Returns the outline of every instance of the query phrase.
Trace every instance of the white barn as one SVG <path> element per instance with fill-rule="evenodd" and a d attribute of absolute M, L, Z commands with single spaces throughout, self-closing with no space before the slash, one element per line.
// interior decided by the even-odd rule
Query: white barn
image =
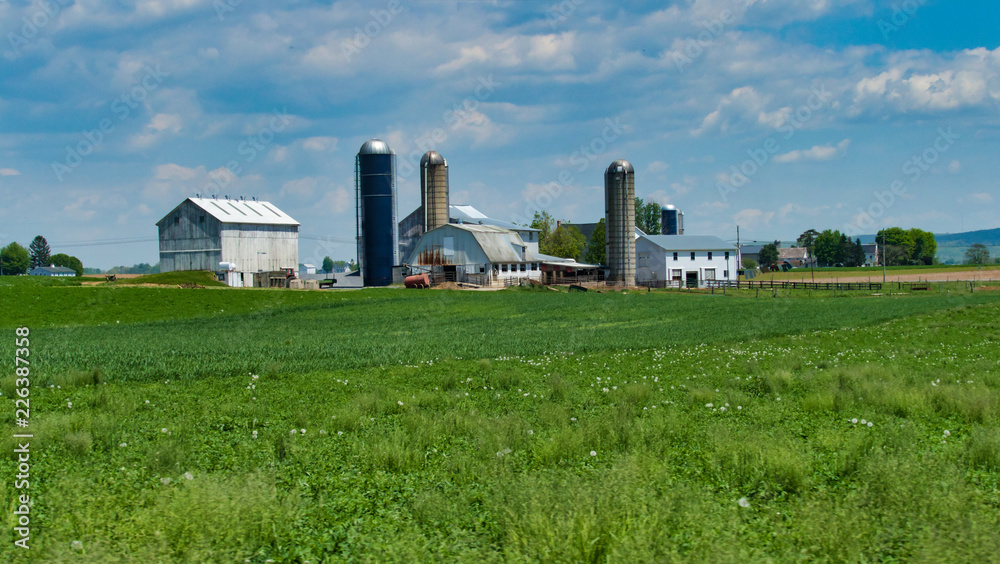
<path fill-rule="evenodd" d="M 736 246 L 714 236 L 672 235 L 643 235 L 636 240 L 637 264 L 636 278 L 639 283 L 661 283 L 665 280 L 667 285 L 690 287 L 704 287 L 709 281 L 735 281 L 738 277 L 737 271 L 740 267 L 740 254 Z"/>
<path fill-rule="evenodd" d="M 298 265 L 298 229 L 300 224 L 269 202 L 207 198 L 188 198 L 158 221 L 160 268 L 161 272 L 196 270 L 217 272 L 227 270 L 227 283 L 233 286 L 252 286 L 254 273 L 293 269 Z M 228 263 L 221 268 L 220 263 Z"/>
<path fill-rule="evenodd" d="M 430 272 L 436 279 L 459 282 L 467 282 L 486 286 L 500 283 L 506 278 L 529 278 L 537 280 L 541 277 L 540 261 L 528 249 L 527 245 L 517 233 L 497 226 L 473 224 L 446 224 L 423 234 L 405 261 L 413 273 Z"/>

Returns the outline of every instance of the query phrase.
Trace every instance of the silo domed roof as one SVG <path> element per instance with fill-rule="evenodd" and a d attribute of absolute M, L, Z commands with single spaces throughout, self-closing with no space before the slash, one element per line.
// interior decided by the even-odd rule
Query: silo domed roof
<path fill-rule="evenodd" d="M 632 165 L 626 160 L 620 159 L 616 160 L 610 164 L 606 172 L 610 173 L 617 172 L 621 172 L 634 173 L 634 169 Z"/>
<path fill-rule="evenodd" d="M 393 154 L 392 151 L 386 143 L 379 139 L 372 139 L 365 142 L 361 147 L 359 151 L 359 155 L 371 155 L 384 154 L 389 155 Z"/>
<path fill-rule="evenodd" d="M 424 166 L 428 164 L 437 165 L 447 165 L 446 160 L 437 152 L 432 150 L 425 153 L 421 159 L 421 166 Z"/>

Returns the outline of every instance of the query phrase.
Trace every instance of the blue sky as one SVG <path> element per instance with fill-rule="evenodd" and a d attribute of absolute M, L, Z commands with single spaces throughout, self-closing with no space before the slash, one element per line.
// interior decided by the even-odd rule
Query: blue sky
<path fill-rule="evenodd" d="M 187 196 L 214 194 L 268 199 L 301 222 L 300 261 L 355 257 L 353 172 L 355 151 L 370 137 L 384 138 L 400 157 L 398 216 L 403 217 L 419 204 L 419 181 L 407 164 L 432 147 L 449 159 L 453 203 L 471 204 L 497 219 L 521 221 L 538 208 L 571 222 L 593 222 L 603 215 L 602 172 L 618 157 L 634 163 L 638 196 L 683 209 L 688 233 L 735 239 L 738 224 L 744 240 L 793 239 L 808 228 L 870 233 L 887 224 L 945 233 L 998 227 L 1000 110 L 1000 4 L 985 1 L 901 0 L 687 0 L 678 2 L 377 0 L 366 2 L 144 1 L 52 0 L 46 4 L 0 0 L 0 244 L 46 236 L 55 251 L 75 254 L 89 267 L 157 261 L 156 222 Z"/>

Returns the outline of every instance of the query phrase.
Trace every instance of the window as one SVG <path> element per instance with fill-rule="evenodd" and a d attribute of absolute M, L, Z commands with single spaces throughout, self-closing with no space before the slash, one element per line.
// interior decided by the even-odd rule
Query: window
<path fill-rule="evenodd" d="M 174 224 L 177 225 L 179 224 L 180 217 L 179 216 L 175 216 L 174 220 Z"/>
<path fill-rule="evenodd" d="M 705 269 L 704 274 L 704 279 L 707 280 L 712 281 L 716 279 L 716 269 Z"/>
<path fill-rule="evenodd" d="M 521 263 L 519 268 L 520 272 L 525 272 L 527 269 L 527 264 L 523 263 Z"/>
<path fill-rule="evenodd" d="M 479 272 L 481 273 L 485 273 L 485 265 L 479 267 Z"/>
<path fill-rule="evenodd" d="M 695 252 L 691 252 L 690 254 L 690 258 L 692 261 L 695 260 L 695 257 L 696 253 Z"/>
<path fill-rule="evenodd" d="M 531 266 L 531 271 L 537 271 L 538 269 L 538 264 L 536 263 L 532 263 Z"/>
<path fill-rule="evenodd" d="M 709 251 L 707 254 L 708 261 L 713 259 L 713 252 Z"/>
<path fill-rule="evenodd" d="M 677 280 L 677 281 L 681 280 L 683 275 L 683 271 L 680 269 L 672 269 L 671 272 L 671 279 L 673 280 Z"/>
<path fill-rule="evenodd" d="M 725 260 L 727 260 L 728 261 L 730 257 L 730 252 L 725 252 Z"/>
<path fill-rule="evenodd" d="M 200 215 L 199 218 L 199 223 L 205 223 L 205 217 L 204 215 Z"/>
<path fill-rule="evenodd" d="M 504 272 L 508 272 L 508 265 L 506 264 L 502 264 L 501 267 L 501 271 Z"/>
<path fill-rule="evenodd" d="M 674 261 L 677 261 L 678 259 L 678 254 L 677 252 L 673 252 L 673 257 L 672 257 Z"/>
<path fill-rule="evenodd" d="M 724 273 L 723 278 L 728 280 L 729 278 L 729 274 L 728 270 L 725 270 Z"/>

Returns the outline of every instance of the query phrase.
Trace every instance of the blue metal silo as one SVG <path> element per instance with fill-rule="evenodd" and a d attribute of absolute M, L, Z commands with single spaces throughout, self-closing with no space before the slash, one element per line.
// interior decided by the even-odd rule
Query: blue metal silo
<path fill-rule="evenodd" d="M 363 144 L 356 158 L 356 188 L 358 256 L 363 284 L 367 286 L 386 286 L 392 283 L 394 266 L 397 262 L 396 196 L 395 175 L 396 170 L 395 155 L 386 143 L 377 139 L 371 139 Z"/>

